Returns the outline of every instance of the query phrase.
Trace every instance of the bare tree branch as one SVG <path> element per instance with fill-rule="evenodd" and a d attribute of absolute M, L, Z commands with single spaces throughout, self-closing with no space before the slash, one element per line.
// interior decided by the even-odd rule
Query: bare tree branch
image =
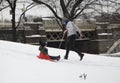
<path fill-rule="evenodd" d="M 9 6 L 9 5 L 2 8 L 0 8 L 0 12 L 1 11 L 9 7 Z"/>
<path fill-rule="evenodd" d="M 52 11 L 56 18 L 60 19 L 61 21 L 61 19 L 53 9 L 51 6 L 46 3 L 43 2 L 38 0 L 33 0 L 34 2 L 45 5 L 46 6 Z"/>
<path fill-rule="evenodd" d="M 11 8 L 12 8 L 12 2 L 9 1 L 11 0 L 6 0 Z"/>
<path fill-rule="evenodd" d="M 112 0 L 109 0 L 109 2 L 117 4 L 120 4 L 120 3 Z"/>
<path fill-rule="evenodd" d="M 66 3 L 66 8 L 69 7 L 70 3 L 72 0 L 68 0 L 67 5 Z"/>
<path fill-rule="evenodd" d="M 1 0 L 0 3 L 0 5 L 3 1 L 4 0 Z"/>
<path fill-rule="evenodd" d="M 76 1 L 72 8 L 71 13 L 70 11 L 71 16 L 73 16 L 76 8 L 83 0 L 76 0 Z"/>
<path fill-rule="evenodd" d="M 74 17 L 73 15 L 73 19 L 79 16 L 88 6 L 96 2 L 97 0 L 92 1 L 90 0 L 89 0 L 85 6 L 81 9 L 77 9 L 75 12 Z M 91 2 L 90 3 L 90 1 L 91 1 Z M 81 11 L 78 11 L 79 10 Z"/>
<path fill-rule="evenodd" d="M 64 0 L 60 0 L 60 4 L 63 11 L 64 16 L 68 18 L 70 17 L 70 15 L 67 9 L 66 8 Z"/>
<path fill-rule="evenodd" d="M 28 5 L 23 13 L 20 15 L 19 21 L 17 25 L 16 28 L 18 28 L 19 25 L 20 25 L 22 17 L 25 13 L 26 12 L 37 5 L 33 5 L 34 3 L 31 3 L 30 5 Z M 32 7 L 29 6 L 33 5 Z M 30 7 L 30 8 L 29 7 Z"/>

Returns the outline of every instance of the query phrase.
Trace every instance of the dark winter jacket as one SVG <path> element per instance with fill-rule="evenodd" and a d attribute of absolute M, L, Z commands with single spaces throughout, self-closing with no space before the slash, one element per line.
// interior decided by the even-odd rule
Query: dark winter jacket
<path fill-rule="evenodd" d="M 48 49 L 44 46 L 40 46 L 39 48 L 39 52 L 40 50 L 43 54 L 48 55 Z"/>

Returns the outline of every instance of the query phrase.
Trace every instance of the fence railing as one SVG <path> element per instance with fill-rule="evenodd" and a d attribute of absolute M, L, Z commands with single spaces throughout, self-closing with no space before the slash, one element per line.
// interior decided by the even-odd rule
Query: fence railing
<path fill-rule="evenodd" d="M 111 47 L 107 52 L 107 54 L 120 52 L 120 39 L 118 39 Z"/>

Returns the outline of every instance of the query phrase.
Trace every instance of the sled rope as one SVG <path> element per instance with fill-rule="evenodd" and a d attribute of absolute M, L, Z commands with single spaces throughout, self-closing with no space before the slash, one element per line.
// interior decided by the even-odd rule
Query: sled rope
<path fill-rule="evenodd" d="M 61 47 L 63 38 L 64 38 L 65 34 L 63 34 L 62 38 L 59 45 L 59 49 Z"/>

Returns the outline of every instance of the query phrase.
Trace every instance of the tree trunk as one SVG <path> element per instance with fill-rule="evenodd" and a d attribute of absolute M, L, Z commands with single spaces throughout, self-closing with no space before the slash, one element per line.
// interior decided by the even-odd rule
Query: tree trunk
<path fill-rule="evenodd" d="M 16 27 L 15 23 L 16 25 L 15 18 L 15 10 L 13 8 L 12 13 L 12 31 L 13 41 L 16 42 L 17 41 L 16 34 Z"/>

